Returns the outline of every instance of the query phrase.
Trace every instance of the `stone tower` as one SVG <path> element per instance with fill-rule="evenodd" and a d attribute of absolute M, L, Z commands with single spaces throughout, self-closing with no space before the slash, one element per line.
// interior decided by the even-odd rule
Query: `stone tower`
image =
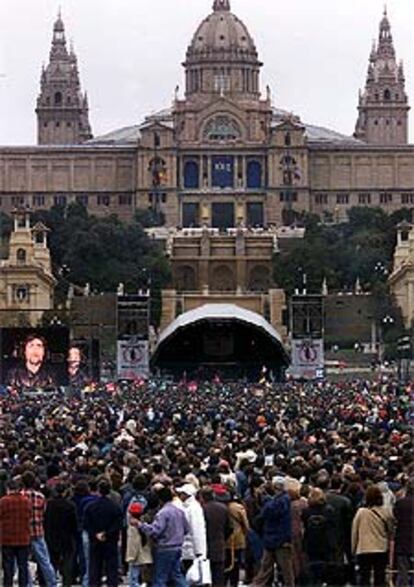
<path fill-rule="evenodd" d="M 52 45 L 50 53 L 49 64 L 42 69 L 41 80 L 41 89 L 38 97 L 36 110 L 38 126 L 38 144 L 43 145 L 47 144 L 52 145 L 78 144 L 92 138 L 91 128 L 89 123 L 87 95 L 81 92 L 77 60 L 72 48 L 68 51 L 66 42 L 64 25 L 60 13 L 54 25 Z"/>
<path fill-rule="evenodd" d="M 374 42 L 369 61 L 365 90 L 360 92 L 358 109 L 359 115 L 356 126 L 355 137 L 371 144 L 386 145 L 393 145 L 408 144 L 408 113 L 410 108 L 405 90 L 405 79 L 402 61 L 397 63 L 389 19 L 388 19 L 386 8 L 380 24 L 379 39 L 377 44 Z"/>

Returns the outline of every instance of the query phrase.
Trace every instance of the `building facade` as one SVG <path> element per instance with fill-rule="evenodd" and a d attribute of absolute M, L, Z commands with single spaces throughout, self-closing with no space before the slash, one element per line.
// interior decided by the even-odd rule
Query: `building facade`
<path fill-rule="evenodd" d="M 30 213 L 24 210 L 14 212 L 14 229 L 10 236 L 8 258 L 0 261 L 0 327 L 7 326 L 34 326 L 38 324 L 46 310 L 53 310 L 54 290 L 56 281 L 52 273 L 50 253 L 47 244 L 47 235 L 48 229 L 40 223 L 31 228 Z"/>
<path fill-rule="evenodd" d="M 169 227 L 209 227 L 223 229 L 240 226 L 264 226 L 288 224 L 294 211 L 307 211 L 338 220 L 345 219 L 347 210 L 353 206 L 379 206 L 390 212 L 401 207 L 414 207 L 414 146 L 408 143 L 408 101 L 402 64 L 397 61 L 387 13 L 381 20 L 378 40 L 371 53 L 365 87 L 360 94 L 355 135 L 348 137 L 327 129 L 301 123 L 299 118 L 275 108 L 269 87 L 263 97 L 260 92 L 260 73 L 262 66 L 255 44 L 247 28 L 231 10 L 230 0 L 215 0 L 212 13 L 202 21 L 188 47 L 185 58 L 185 97 L 175 98 L 170 108 L 148 117 L 140 124 L 114 131 L 104 136 L 91 138 L 87 97 L 81 90 L 76 55 L 66 45 L 64 26 L 60 16 L 55 24 L 49 62 L 41 76 L 41 90 L 37 101 L 38 145 L 31 147 L 0 147 L 0 209 L 7 213 L 17 206 L 28 206 L 36 210 L 77 200 L 95 214 L 117 213 L 124 218 L 131 217 L 137 209 L 151 209 L 162 216 Z"/>

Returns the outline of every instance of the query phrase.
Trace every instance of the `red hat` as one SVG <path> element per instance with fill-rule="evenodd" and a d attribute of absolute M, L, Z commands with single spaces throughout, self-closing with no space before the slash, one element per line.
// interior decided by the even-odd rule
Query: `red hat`
<path fill-rule="evenodd" d="M 138 502 L 134 502 L 132 503 L 131 503 L 128 509 L 128 512 L 133 516 L 138 516 L 142 514 L 144 510 L 144 506 L 140 503 Z"/>

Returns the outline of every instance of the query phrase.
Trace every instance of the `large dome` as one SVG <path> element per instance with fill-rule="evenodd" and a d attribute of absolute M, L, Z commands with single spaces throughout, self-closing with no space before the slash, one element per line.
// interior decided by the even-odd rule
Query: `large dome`
<path fill-rule="evenodd" d="M 199 26 L 188 48 L 184 65 L 186 72 L 186 96 L 207 96 L 218 92 L 255 100 L 259 98 L 259 74 L 261 65 L 254 42 L 246 27 L 242 21 L 230 11 L 230 0 L 214 0 L 213 11 Z"/>
<path fill-rule="evenodd" d="M 230 11 L 230 4 L 228 0 L 215 0 L 213 7 L 213 12 L 201 23 L 196 32 L 188 49 L 187 56 L 187 60 L 193 58 L 204 56 L 212 58 L 216 55 L 218 59 L 223 59 L 223 54 L 234 59 L 238 58 L 244 60 L 249 57 L 256 61 L 258 56 L 254 42 L 247 28 L 241 20 Z"/>

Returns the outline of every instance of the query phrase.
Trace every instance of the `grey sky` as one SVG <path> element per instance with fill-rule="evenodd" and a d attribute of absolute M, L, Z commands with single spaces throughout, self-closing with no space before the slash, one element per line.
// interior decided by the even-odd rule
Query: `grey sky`
<path fill-rule="evenodd" d="M 53 25 L 60 5 L 68 39 L 73 39 L 79 61 L 82 85 L 89 95 L 91 124 L 95 136 L 119 127 L 138 123 L 146 114 L 171 105 L 176 84 L 183 88 L 183 71 L 181 65 L 186 49 L 197 26 L 211 9 L 212 0 L 0 0 L 0 75 L 0 144 L 35 144 L 36 130 L 34 108 L 39 86 L 41 64 L 48 59 Z M 352 134 L 355 125 L 358 89 L 364 85 L 372 39 L 378 37 L 378 28 L 384 5 L 382 0 L 232 0 L 232 11 L 244 21 L 253 37 L 264 65 L 262 72 L 262 88 L 269 84 L 272 89 L 274 105 L 294 112 L 304 121 L 332 128 L 346 134 Z M 388 0 L 387 5 L 398 58 L 404 60 L 410 102 L 414 105 L 414 0 Z M 410 119 L 410 138 L 414 143 L 414 113 Z"/>

